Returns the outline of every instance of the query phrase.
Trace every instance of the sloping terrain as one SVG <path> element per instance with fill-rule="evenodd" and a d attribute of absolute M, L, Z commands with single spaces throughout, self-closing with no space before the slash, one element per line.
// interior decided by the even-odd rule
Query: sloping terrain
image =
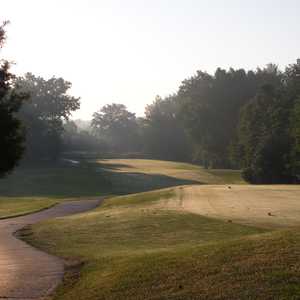
<path fill-rule="evenodd" d="M 33 248 L 15 237 L 15 233 L 26 226 L 51 218 L 64 216 L 89 210 L 96 207 L 100 202 L 96 200 L 87 200 L 83 201 L 71 201 L 59 204 L 49 209 L 30 215 L 4 220 L 0 220 L 0 274 L 1 278 L 0 283 L 0 299 L 41 299 L 41 297 L 48 296 L 61 281 L 64 273 L 64 262 L 60 259 Z"/>
<path fill-rule="evenodd" d="M 207 216 L 243 224 L 269 228 L 277 228 L 296 226 L 300 226 L 300 186 L 294 185 L 261 185 L 257 186 L 247 185 L 218 185 L 204 186 L 195 185 L 175 188 L 175 197 L 170 199 L 162 200 L 161 205 L 170 209 L 177 209 L 199 214 L 203 216 Z"/>
<path fill-rule="evenodd" d="M 113 198 L 108 200 L 95 211 L 71 217 L 46 222 L 32 227 L 31 234 L 25 238 L 38 247 L 64 258 L 84 262 L 83 266 L 80 270 L 69 272 L 65 278 L 64 284 L 58 289 L 54 299 L 146 299 L 297 299 L 300 294 L 300 238 L 298 228 L 292 229 L 273 230 L 240 224 L 203 216 L 178 207 L 178 187 L 163 190 Z M 202 188 L 195 186 L 189 188 Z M 226 188 L 219 186 L 221 190 Z"/>
<path fill-rule="evenodd" d="M 96 161 L 102 169 L 112 170 L 116 173 L 126 174 L 141 174 L 167 176 L 179 180 L 186 180 L 191 182 L 189 183 L 212 184 L 224 184 L 228 183 L 235 184 L 240 184 L 245 183 L 241 176 L 241 171 L 230 170 L 206 169 L 198 165 L 177 162 L 156 160 L 134 159 L 106 159 Z"/>
<path fill-rule="evenodd" d="M 22 170 L 6 180 L 8 184 L 1 187 L 2 194 L 7 196 L 48 197 L 54 201 L 74 198 L 88 199 L 108 195 L 102 206 L 91 212 L 52 220 L 37 224 L 23 231 L 24 239 L 38 248 L 67 260 L 71 267 L 65 275 L 63 283 L 53 297 L 58 300 L 79 299 L 85 300 L 114 299 L 246 299 L 299 299 L 300 288 L 300 190 L 299 186 L 250 186 L 244 184 L 238 171 L 208 170 L 190 164 L 149 160 L 122 159 L 84 161 L 74 167 L 54 166 L 47 169 Z M 21 206 L 17 197 L 7 210 L 9 214 Z M 32 203 L 24 202 L 23 210 Z M 129 194 L 125 196 L 111 196 Z"/>

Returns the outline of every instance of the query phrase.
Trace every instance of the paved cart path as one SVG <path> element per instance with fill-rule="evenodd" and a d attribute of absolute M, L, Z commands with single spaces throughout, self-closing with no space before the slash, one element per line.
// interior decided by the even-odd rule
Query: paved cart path
<path fill-rule="evenodd" d="M 93 209 L 100 204 L 100 200 L 84 200 L 80 201 L 71 201 L 62 203 L 43 211 L 20 217 L 2 220 L 0 220 L 0 299 L 16 299 L 23 300 L 42 299 L 51 293 L 61 281 L 64 273 L 64 262 L 60 259 L 36 249 L 15 237 L 14 233 L 26 226 L 51 218 L 65 216 L 82 212 Z"/>

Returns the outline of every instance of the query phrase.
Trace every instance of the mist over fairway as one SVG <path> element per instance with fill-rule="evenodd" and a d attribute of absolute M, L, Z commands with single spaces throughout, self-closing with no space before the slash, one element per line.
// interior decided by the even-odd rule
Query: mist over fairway
<path fill-rule="evenodd" d="M 164 1 L 30 0 L 24 1 L 11 0 L 1 3 L 0 38 L 0 299 L 99 300 L 300 300 L 300 98 L 299 17 L 300 2 L 295 0 L 235 1 Z"/>
<path fill-rule="evenodd" d="M 161 186 L 159 180 L 153 191 L 108 198 L 97 210 L 76 216 L 46 222 L 36 225 L 25 231 L 25 239 L 36 247 L 69 260 L 71 264 L 80 261 L 80 273 L 75 275 L 71 268 L 66 274 L 64 282 L 56 292 L 54 299 L 125 299 L 212 299 L 240 299 L 278 297 L 288 299 L 299 292 L 299 250 L 300 242 L 299 233 L 300 186 L 266 186 L 236 185 L 232 179 L 239 181 L 240 177 L 235 172 L 209 171 L 195 165 L 163 161 L 126 159 L 94 160 L 93 166 L 110 171 L 114 183 L 121 184 L 115 179 L 129 174 L 155 174 L 183 180 L 194 177 L 195 181 L 190 185 L 175 186 L 157 190 Z M 139 185 L 134 184 L 130 186 L 145 188 L 138 179 Z M 137 180 L 139 176 L 133 176 L 131 180 Z"/>

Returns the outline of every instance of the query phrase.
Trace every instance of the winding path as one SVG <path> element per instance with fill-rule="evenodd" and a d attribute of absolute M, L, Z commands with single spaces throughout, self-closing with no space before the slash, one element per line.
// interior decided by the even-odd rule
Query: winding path
<path fill-rule="evenodd" d="M 61 281 L 64 273 L 64 262 L 60 259 L 32 247 L 14 236 L 14 233 L 26 226 L 51 218 L 65 216 L 86 211 L 94 208 L 99 205 L 101 200 L 83 200 L 81 201 L 71 201 L 62 203 L 43 211 L 20 217 L 4 220 L 0 220 L 0 299 L 12 300 L 14 299 L 23 300 L 42 299 L 51 293 Z"/>

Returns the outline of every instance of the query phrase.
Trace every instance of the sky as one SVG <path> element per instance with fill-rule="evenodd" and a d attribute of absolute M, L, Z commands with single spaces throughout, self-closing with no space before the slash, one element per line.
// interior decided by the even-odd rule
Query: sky
<path fill-rule="evenodd" d="M 300 5 L 299 0 L 110 0 L 0 0 L 1 13 L 0 21 L 7 20 L 11 22 L 7 29 L 7 42 L 1 53 L 1 57 L 16 62 L 12 70 L 19 75 L 29 72 L 47 79 L 53 76 L 62 77 L 72 83 L 71 95 L 81 96 L 81 109 L 73 114 L 73 118 L 91 119 L 93 113 L 108 103 L 122 103 L 139 116 L 143 115 L 145 105 L 152 103 L 156 95 L 165 96 L 176 92 L 182 80 L 195 74 L 198 69 L 213 73 L 217 67 L 254 69 L 272 62 L 283 68 L 300 57 L 300 23 L 299 19 Z"/>

